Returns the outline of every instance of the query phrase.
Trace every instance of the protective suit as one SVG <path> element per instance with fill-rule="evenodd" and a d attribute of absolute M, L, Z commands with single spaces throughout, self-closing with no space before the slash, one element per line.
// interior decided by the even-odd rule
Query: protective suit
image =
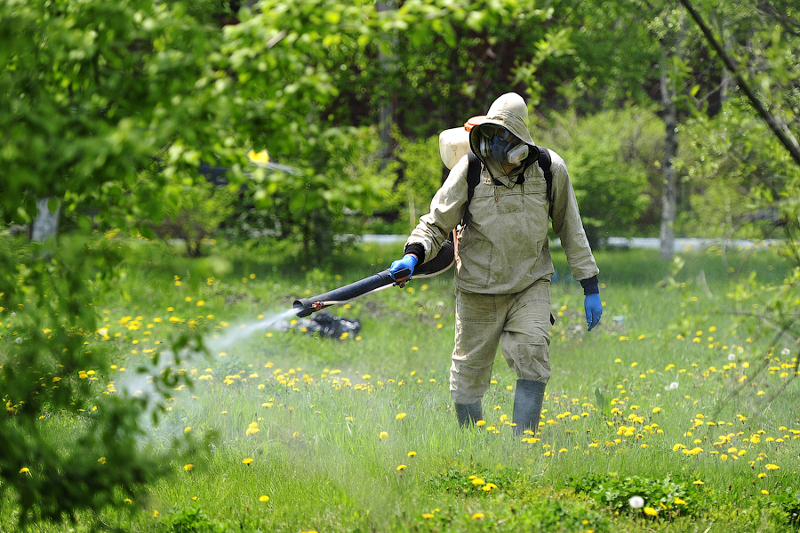
<path fill-rule="evenodd" d="M 422 217 L 406 242 L 405 253 L 416 255 L 421 263 L 436 256 L 443 242 L 463 218 L 465 223 L 458 233 L 454 284 L 456 291 L 456 327 L 449 388 L 461 423 L 481 417 L 480 400 L 490 385 L 492 367 L 498 343 L 508 364 L 518 375 L 518 401 L 522 389 L 530 389 L 533 396 L 540 397 L 549 378 L 550 281 L 554 271 L 548 244 L 549 204 L 545 179 L 534 154 L 512 169 L 487 155 L 506 148 L 498 138 L 482 138 L 481 125 L 507 128 L 520 142 L 516 148 L 535 150 L 528 126 L 528 111 L 522 96 L 508 92 L 494 102 L 486 116 L 471 118 L 470 147 L 483 163 L 481 177 L 468 208 L 467 155 L 457 163 L 431 202 L 430 211 Z M 553 183 L 552 225 L 555 233 L 559 236 L 574 278 L 596 290 L 598 269 L 583 228 L 573 188 L 563 159 L 551 150 Z M 518 426 L 536 430 L 542 403 L 539 397 L 538 406 L 515 405 L 514 419 Z M 487 147 L 485 142 L 501 143 Z"/>

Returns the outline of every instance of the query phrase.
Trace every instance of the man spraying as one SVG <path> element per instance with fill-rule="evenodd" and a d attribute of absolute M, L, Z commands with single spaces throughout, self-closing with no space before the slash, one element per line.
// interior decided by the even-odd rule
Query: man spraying
<path fill-rule="evenodd" d="M 390 274 L 409 271 L 434 257 L 455 227 L 461 223 L 457 240 L 455 284 L 456 312 L 455 342 L 450 373 L 450 389 L 459 425 L 464 426 L 483 419 L 481 400 L 489 387 L 497 346 L 501 345 L 504 358 L 517 375 L 513 415 L 515 435 L 538 429 L 545 389 L 551 374 L 549 358 L 550 328 L 550 281 L 554 272 L 548 244 L 548 229 L 550 217 L 555 233 L 559 236 L 574 278 L 580 282 L 584 290 L 586 319 L 590 331 L 599 323 L 602 314 L 597 275 L 599 271 L 587 240 L 565 162 L 555 152 L 549 151 L 549 168 L 541 168 L 539 150 L 529 133 L 527 105 L 517 93 L 507 93 L 495 100 L 486 115 L 469 120 L 469 149 L 479 159 L 472 164 L 468 154 L 457 162 L 431 202 L 430 212 L 422 217 L 406 242 L 403 258 L 391 264 Z M 468 182 L 469 167 L 480 163 L 480 178 L 473 188 Z M 545 178 L 545 170 L 552 174 L 551 184 Z"/>

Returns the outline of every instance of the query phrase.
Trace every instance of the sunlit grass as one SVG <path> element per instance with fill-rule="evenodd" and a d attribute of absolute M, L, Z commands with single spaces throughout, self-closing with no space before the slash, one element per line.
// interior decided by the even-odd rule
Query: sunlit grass
<path fill-rule="evenodd" d="M 387 267 L 394 249 L 363 251 L 371 261 L 338 273 L 276 278 L 262 273 L 273 271 L 251 258 L 223 279 L 196 274 L 185 264 L 181 270 L 138 265 L 130 270 L 124 287 L 132 296 L 97 305 L 104 320 L 94 341 L 114 346 L 111 375 L 80 368 L 76 379 L 91 381 L 98 394 L 148 393 L 147 382 L 134 369 L 157 353 L 169 358 L 168 344 L 176 331 L 205 330 L 209 354 L 195 354 L 170 369 L 191 379 L 192 385 L 177 385 L 158 425 L 148 428 L 148 442 L 164 447 L 173 439 L 214 439 L 192 457 L 177 457 L 168 467 L 174 474 L 153 486 L 132 517 L 111 515 L 106 518 L 134 531 L 168 530 L 175 517 L 199 512 L 216 523 L 292 531 L 408 530 L 412 527 L 470 531 L 522 520 L 512 509 L 526 509 L 528 523 L 544 524 L 550 515 L 578 517 L 560 527 L 565 531 L 636 531 L 663 527 L 680 518 L 681 498 L 659 507 L 654 501 L 619 518 L 570 489 L 569 478 L 589 473 L 662 479 L 675 476 L 693 485 L 708 509 L 691 520 L 709 524 L 721 518 L 718 510 L 745 501 L 766 509 L 775 493 L 792 488 L 800 462 L 800 424 L 795 413 L 797 394 L 790 388 L 752 425 L 746 413 L 792 371 L 796 347 L 764 345 L 764 339 L 741 338 L 723 315 L 713 323 L 693 324 L 689 335 L 672 326 L 682 314 L 706 303 L 701 292 L 687 297 L 658 285 L 670 270 L 647 251 L 598 253 L 605 311 L 601 327 L 586 333 L 580 286 L 566 279 L 564 263 L 556 264 L 562 279 L 553 284 L 552 379 L 548 385 L 539 434 L 514 437 L 511 424 L 515 376 L 498 356 L 492 386 L 483 403 L 485 422 L 464 432 L 457 427 L 448 391 L 448 369 L 453 337 L 452 275 L 448 274 L 376 294 L 330 311 L 362 322 L 361 334 L 340 340 L 319 339 L 292 328 L 272 328 L 241 336 L 236 333 L 289 308 L 294 297 L 321 293 Z M 713 289 L 725 291 L 727 269 L 713 252 L 690 256 L 683 281 L 690 283 L 699 268 L 706 269 Z M 759 272 L 779 278 L 786 267 L 766 253 L 754 259 Z M 56 415 L 41 421 L 44 431 L 60 432 L 81 421 Z M 724 518 L 744 529 L 778 525 Z M 747 386 L 720 410 L 721 401 L 741 382 Z M 754 377 L 768 353 L 768 367 Z"/>

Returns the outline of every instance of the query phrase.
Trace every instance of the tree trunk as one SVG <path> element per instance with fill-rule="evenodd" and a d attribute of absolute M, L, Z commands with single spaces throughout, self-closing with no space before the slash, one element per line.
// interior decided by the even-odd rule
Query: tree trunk
<path fill-rule="evenodd" d="M 58 228 L 58 221 L 60 210 L 60 201 L 55 212 L 51 212 L 48 207 L 49 197 L 41 198 L 37 203 L 38 209 L 38 215 L 31 225 L 30 240 L 37 242 L 42 242 L 49 237 L 56 235 Z"/>
<path fill-rule="evenodd" d="M 677 132 L 677 108 L 675 104 L 676 91 L 674 82 L 670 77 L 671 60 L 669 47 L 663 45 L 663 53 L 661 65 L 661 76 L 660 85 L 665 126 L 665 152 L 662 164 L 663 177 L 662 212 L 660 234 L 660 248 L 659 257 L 663 260 L 672 260 L 674 253 L 674 225 L 676 214 L 676 172 L 673 166 L 673 160 L 677 154 L 678 143 Z"/>

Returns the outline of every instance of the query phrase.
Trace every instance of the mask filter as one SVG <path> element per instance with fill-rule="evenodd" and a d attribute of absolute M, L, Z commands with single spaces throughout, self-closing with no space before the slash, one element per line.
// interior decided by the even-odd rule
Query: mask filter
<path fill-rule="evenodd" d="M 482 136 L 479 141 L 479 149 L 480 155 L 484 158 L 490 158 L 499 163 L 506 161 L 513 164 L 517 164 L 525 160 L 529 153 L 529 146 L 523 143 L 512 148 L 510 141 L 505 141 L 495 137 L 488 139 Z"/>

